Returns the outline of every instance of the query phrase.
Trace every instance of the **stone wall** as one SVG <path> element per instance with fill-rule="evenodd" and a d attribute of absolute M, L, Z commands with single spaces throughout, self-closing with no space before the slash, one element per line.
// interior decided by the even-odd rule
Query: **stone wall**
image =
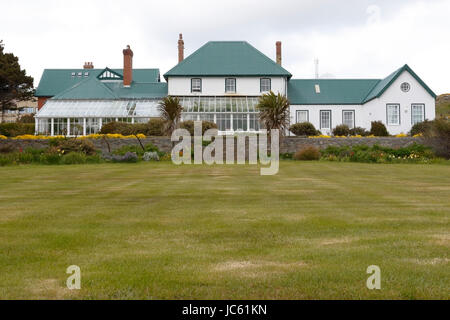
<path fill-rule="evenodd" d="M 280 149 L 280 153 L 294 153 L 306 146 L 315 146 L 321 149 L 331 146 L 356 145 L 372 145 L 377 144 L 383 146 L 394 148 L 398 148 L 408 146 L 414 143 L 424 143 L 421 138 L 406 137 L 402 138 L 388 137 L 362 138 L 317 138 L 295 137 L 285 137 Z M 5 140 L 0 139 L 0 148 L 5 145 L 10 144 L 14 145 L 16 149 L 24 149 L 28 147 L 39 148 L 45 148 L 49 142 L 48 140 L 13 140 L 9 139 Z M 172 148 L 172 144 L 169 137 L 149 137 L 141 140 L 144 145 L 151 143 L 158 147 L 161 151 L 170 152 Z M 112 152 L 126 145 L 139 145 L 137 139 L 107 139 Z M 108 152 L 108 146 L 103 139 L 91 139 L 95 147 L 103 152 Z"/>
<path fill-rule="evenodd" d="M 285 137 L 280 149 L 280 153 L 294 153 L 300 150 L 306 146 L 315 146 L 322 150 L 330 146 L 341 146 L 366 145 L 371 146 L 377 144 L 381 146 L 395 148 L 399 148 L 408 146 L 414 143 L 423 143 L 422 138 L 406 137 L 399 138 L 393 137 L 385 137 L 363 138 L 317 138 L 295 137 Z"/>
<path fill-rule="evenodd" d="M 108 145 L 109 144 L 111 151 L 118 149 L 126 145 L 139 145 L 138 139 L 107 139 L 108 143 L 106 143 L 103 139 L 91 139 L 95 147 L 105 153 L 108 152 Z M 49 140 L 22 140 L 0 139 L 0 147 L 11 144 L 17 149 L 25 149 L 29 147 L 36 148 L 38 149 L 47 147 L 49 143 Z M 141 140 L 144 145 L 151 143 L 158 147 L 162 151 L 166 152 L 170 152 L 172 148 L 172 144 L 169 137 L 149 137 Z"/>

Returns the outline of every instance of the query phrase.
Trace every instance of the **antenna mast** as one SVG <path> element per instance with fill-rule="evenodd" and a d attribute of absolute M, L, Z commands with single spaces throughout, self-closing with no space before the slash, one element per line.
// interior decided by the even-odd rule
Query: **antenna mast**
<path fill-rule="evenodd" d="M 319 60 L 317 57 L 314 61 L 315 65 L 315 79 L 319 79 Z"/>

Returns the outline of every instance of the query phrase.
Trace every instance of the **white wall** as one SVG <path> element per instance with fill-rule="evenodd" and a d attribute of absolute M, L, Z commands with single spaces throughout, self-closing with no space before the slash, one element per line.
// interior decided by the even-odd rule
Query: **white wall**
<path fill-rule="evenodd" d="M 409 72 L 404 71 L 388 89 L 384 92 L 382 96 L 367 103 L 363 107 L 366 120 L 363 127 L 370 128 L 371 124 L 371 121 L 382 121 L 386 126 L 390 134 L 408 133 L 411 129 L 412 125 L 411 120 L 411 104 L 419 103 L 425 105 L 425 119 L 431 120 L 435 119 L 435 100 L 420 84 Z M 400 104 L 400 125 L 387 125 L 387 121 L 386 104 L 392 104 Z M 410 88 L 409 92 L 403 92 L 400 87 L 403 82 L 408 82 L 411 88 Z"/>
<path fill-rule="evenodd" d="M 364 118 L 363 106 L 359 105 L 291 105 L 290 110 L 290 114 L 291 124 L 296 123 L 297 110 L 307 110 L 309 114 L 309 121 L 314 125 L 317 130 L 321 130 L 322 134 L 331 134 L 331 130 L 320 129 L 320 110 L 331 110 L 331 125 L 333 129 L 338 125 L 342 124 L 343 110 L 355 110 L 355 127 L 362 126 L 364 122 L 363 116 Z"/>
<path fill-rule="evenodd" d="M 342 124 L 342 110 L 355 110 L 355 126 L 364 128 L 370 130 L 372 121 L 382 121 L 386 126 L 389 133 L 393 135 L 403 133 L 407 134 L 411 129 L 412 125 L 411 118 L 411 104 L 425 104 L 425 119 L 432 120 L 435 118 L 435 100 L 420 84 L 410 73 L 405 70 L 383 94 L 380 98 L 377 98 L 363 105 L 292 105 L 290 109 L 291 124 L 296 123 L 296 110 L 309 110 L 309 121 L 319 130 L 324 134 L 328 134 L 331 132 L 320 129 L 320 110 L 332 110 L 332 128 Z M 400 125 L 387 125 L 387 119 L 386 104 L 400 104 Z M 407 82 L 411 85 L 409 92 L 403 92 L 400 87 L 403 82 Z"/>
<path fill-rule="evenodd" d="M 168 94 L 178 96 L 196 96 L 194 95 L 209 96 L 256 96 L 261 95 L 260 88 L 260 77 L 232 77 L 236 79 L 236 93 L 225 93 L 225 77 L 197 77 L 202 79 L 202 93 L 191 93 L 191 77 L 168 77 Z M 271 81 L 271 87 L 273 92 L 278 93 L 285 94 L 286 90 L 286 79 L 282 77 L 270 77 Z"/>

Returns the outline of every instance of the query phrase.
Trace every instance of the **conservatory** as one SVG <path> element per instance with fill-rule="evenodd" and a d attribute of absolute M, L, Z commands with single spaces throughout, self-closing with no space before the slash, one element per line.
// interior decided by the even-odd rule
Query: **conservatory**
<path fill-rule="evenodd" d="M 214 96 L 208 97 L 204 96 L 194 97 L 179 97 L 180 103 L 183 107 L 182 120 L 196 120 L 207 121 L 216 123 L 220 134 L 224 134 L 238 132 L 256 132 L 260 130 L 259 113 L 256 107 L 258 103 L 258 97 L 222 97 Z"/>
<path fill-rule="evenodd" d="M 147 100 L 66 100 L 50 99 L 36 115 L 36 133 L 44 135 L 66 135 L 71 136 L 95 134 L 100 131 L 104 124 L 115 121 L 130 123 L 146 123 L 152 118 L 157 118 L 161 115 L 158 110 L 159 99 Z M 258 97 L 194 97 L 178 97 L 183 108 L 182 121 L 193 120 L 207 121 L 216 123 L 220 134 L 232 134 L 236 132 L 256 132 L 260 130 L 259 116 L 256 107 L 258 103 Z"/>
<path fill-rule="evenodd" d="M 160 116 L 157 108 L 159 100 L 76 100 L 55 100 L 49 99 L 42 109 L 36 114 L 35 118 L 37 134 L 52 135 L 67 135 L 71 136 L 80 135 L 87 135 L 99 132 L 104 124 L 115 121 L 131 123 L 143 123 L 147 122 L 152 118 L 156 118 Z"/>

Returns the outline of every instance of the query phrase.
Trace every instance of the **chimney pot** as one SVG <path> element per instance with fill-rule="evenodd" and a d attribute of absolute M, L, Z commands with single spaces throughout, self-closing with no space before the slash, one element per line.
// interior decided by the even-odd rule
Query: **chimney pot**
<path fill-rule="evenodd" d="M 131 84 L 133 80 L 133 68 L 132 63 L 134 54 L 129 45 L 127 45 L 127 48 L 123 50 L 124 59 L 123 76 L 123 84 L 124 86 L 129 87 Z"/>
<path fill-rule="evenodd" d="M 184 59 L 184 42 L 182 34 L 180 32 L 179 36 L 178 45 L 178 63 L 182 62 Z"/>
<path fill-rule="evenodd" d="M 85 62 L 84 66 L 82 67 L 85 69 L 93 69 L 94 67 L 92 62 Z"/>
<path fill-rule="evenodd" d="M 276 63 L 280 65 L 281 67 L 282 63 L 282 43 L 281 41 L 277 41 L 276 44 Z"/>

